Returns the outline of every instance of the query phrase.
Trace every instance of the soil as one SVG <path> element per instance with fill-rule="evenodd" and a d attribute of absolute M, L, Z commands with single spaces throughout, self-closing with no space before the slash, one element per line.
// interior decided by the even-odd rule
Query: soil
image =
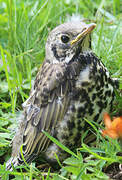
<path fill-rule="evenodd" d="M 109 179 L 111 180 L 122 180 L 122 164 L 118 163 L 113 163 L 111 164 L 107 167 L 104 169 L 104 173 L 111 178 Z"/>

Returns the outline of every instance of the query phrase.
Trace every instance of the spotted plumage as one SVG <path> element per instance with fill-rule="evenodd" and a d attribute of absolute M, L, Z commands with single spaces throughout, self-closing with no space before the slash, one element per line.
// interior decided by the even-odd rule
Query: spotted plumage
<path fill-rule="evenodd" d="M 95 24 L 88 25 L 81 22 L 69 22 L 61 25 L 55 28 L 49 35 L 46 45 L 46 53 L 44 62 L 37 75 L 29 97 L 23 105 L 24 110 L 22 119 L 17 132 L 13 141 L 13 146 L 12 157 L 7 163 L 7 168 L 11 170 L 11 163 L 15 166 L 23 163 L 19 148 L 23 143 L 23 154 L 26 161 L 30 162 L 41 153 L 43 153 L 45 158 L 50 161 L 55 161 L 55 152 L 61 161 L 67 156 L 57 145 L 53 143 L 44 135 L 43 130 L 48 132 L 51 135 L 56 138 L 62 143 L 68 147 L 72 147 L 77 146 L 81 136 L 88 129 L 88 125 L 84 119 L 84 118 L 95 121 L 100 122 L 104 111 L 110 112 L 113 102 L 115 96 L 114 91 L 114 87 L 116 87 L 116 81 L 111 78 L 106 68 L 100 60 L 91 50 L 91 31 L 95 28 Z"/>

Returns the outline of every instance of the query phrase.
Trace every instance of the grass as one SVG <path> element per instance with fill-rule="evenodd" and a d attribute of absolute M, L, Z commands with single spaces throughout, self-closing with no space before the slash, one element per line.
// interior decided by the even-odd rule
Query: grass
<path fill-rule="evenodd" d="M 122 50 L 121 52 L 122 44 L 121 34 L 122 35 L 121 23 L 122 18 L 120 6 L 120 0 L 101 0 L 103 1 L 95 0 L 76 0 L 78 1 L 70 0 L 60 0 L 62 1 L 54 0 L 41 0 L 43 1 L 35 0 L 23 0 L 19 1 L 13 0 L 0 0 L 0 164 L 0 174 L 3 180 L 8 179 L 8 174 L 14 174 L 16 179 L 49 179 L 57 180 L 58 179 L 81 179 L 86 180 L 95 179 L 93 180 L 102 179 L 108 179 L 108 176 L 103 171 L 108 165 L 114 162 L 122 162 L 122 158 L 116 154 L 121 151 L 120 143 L 116 140 L 109 139 L 107 141 L 101 137 L 99 130 L 99 124 L 97 127 L 95 132 L 97 135 L 97 147 L 89 147 L 82 142 L 81 148 L 77 149 L 72 152 L 58 142 L 58 143 L 64 150 L 68 151 L 71 157 L 65 160 L 63 164 L 60 163 L 61 169 L 53 173 L 50 172 L 50 168 L 47 172 L 40 172 L 36 167 L 34 162 L 28 167 L 27 165 L 25 173 L 15 171 L 9 172 L 5 170 L 5 163 L 10 156 L 10 149 L 9 145 L 11 140 L 14 135 L 17 124 L 16 119 L 22 109 L 21 105 L 28 97 L 32 82 L 33 82 L 39 67 L 44 59 L 45 50 L 44 48 L 48 33 L 56 26 L 76 16 L 87 22 L 95 22 L 97 26 L 92 35 L 92 49 L 102 60 L 110 72 L 112 77 L 119 78 L 121 82 L 122 72 Z M 119 94 L 117 91 L 117 103 L 114 109 L 113 115 L 121 114 L 122 106 L 122 99 L 120 95 L 120 92 L 122 88 L 122 83 L 120 83 L 120 89 Z M 85 151 L 89 154 L 84 160 L 82 155 Z M 55 144 L 57 141 L 54 138 Z"/>

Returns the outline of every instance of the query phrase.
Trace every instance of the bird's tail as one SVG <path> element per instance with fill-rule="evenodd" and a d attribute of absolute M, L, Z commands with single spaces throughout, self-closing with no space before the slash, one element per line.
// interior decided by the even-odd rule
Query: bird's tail
<path fill-rule="evenodd" d="M 6 170 L 12 171 L 13 169 L 13 167 L 15 167 L 19 165 L 18 158 L 16 157 L 12 157 L 7 161 L 6 166 Z"/>
<path fill-rule="evenodd" d="M 28 164 L 29 163 L 35 159 L 36 158 L 36 154 L 32 153 L 34 154 L 29 155 L 25 155 L 23 151 L 22 150 L 23 158 L 22 156 L 20 150 L 18 154 L 18 155 L 14 157 L 12 157 L 7 161 L 6 165 L 6 169 L 10 171 L 13 171 L 13 167 L 24 165 L 26 165 L 26 162 Z"/>

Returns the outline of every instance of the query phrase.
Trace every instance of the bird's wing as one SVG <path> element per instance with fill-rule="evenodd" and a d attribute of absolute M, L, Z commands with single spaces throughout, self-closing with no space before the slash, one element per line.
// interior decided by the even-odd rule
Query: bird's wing
<path fill-rule="evenodd" d="M 69 86 L 68 81 L 65 81 L 65 77 L 64 74 L 65 70 L 65 66 L 63 64 L 59 65 L 54 64 L 54 65 L 47 64 L 45 63 L 42 67 L 42 68 L 37 75 L 34 85 L 33 90 L 30 95 L 30 96 L 24 105 L 26 124 L 23 137 L 23 153 L 24 157 L 27 162 L 28 162 L 35 157 L 34 156 L 40 152 L 44 151 L 48 147 L 50 140 L 43 134 L 42 130 L 44 130 L 48 132 L 52 135 L 56 124 L 62 119 L 67 109 L 70 100 L 68 94 L 69 90 Z"/>

